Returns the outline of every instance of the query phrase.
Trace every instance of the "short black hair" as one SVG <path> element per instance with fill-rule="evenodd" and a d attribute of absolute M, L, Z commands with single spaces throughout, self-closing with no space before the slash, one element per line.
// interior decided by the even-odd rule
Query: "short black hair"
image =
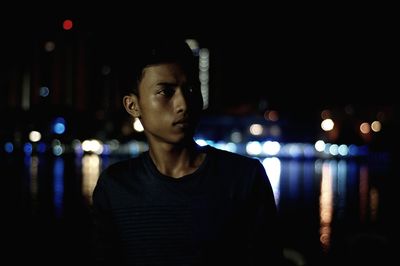
<path fill-rule="evenodd" d="M 141 80 L 144 68 L 151 65 L 162 63 L 177 63 L 182 66 L 186 74 L 191 79 L 196 78 L 196 74 L 198 74 L 196 57 L 186 41 L 182 38 L 148 38 L 148 39 L 140 41 L 140 43 L 135 43 L 121 51 L 120 52 L 120 65 L 118 70 L 119 74 L 119 85 L 122 89 L 124 95 L 131 93 L 138 94 L 138 86 Z"/>

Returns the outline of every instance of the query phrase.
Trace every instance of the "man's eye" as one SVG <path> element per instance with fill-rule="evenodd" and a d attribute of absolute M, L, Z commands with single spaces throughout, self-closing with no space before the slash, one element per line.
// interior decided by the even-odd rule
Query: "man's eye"
<path fill-rule="evenodd" d="M 161 94 L 165 96 L 170 97 L 174 95 L 175 91 L 176 90 L 172 87 L 167 86 L 163 87 L 160 91 L 160 95 Z"/>

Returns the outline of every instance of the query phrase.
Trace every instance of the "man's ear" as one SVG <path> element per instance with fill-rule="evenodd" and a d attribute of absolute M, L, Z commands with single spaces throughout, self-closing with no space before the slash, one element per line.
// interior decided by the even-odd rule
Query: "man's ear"
<path fill-rule="evenodd" d="M 131 94 L 123 97 L 123 104 L 126 110 L 129 114 L 135 118 L 140 118 L 141 114 L 140 113 L 140 108 L 138 102 L 138 98 L 136 95 L 132 94 Z"/>

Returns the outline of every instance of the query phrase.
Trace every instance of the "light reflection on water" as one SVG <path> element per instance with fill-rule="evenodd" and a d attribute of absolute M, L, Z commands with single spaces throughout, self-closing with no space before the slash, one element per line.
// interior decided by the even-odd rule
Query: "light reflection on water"
<path fill-rule="evenodd" d="M 305 253 L 314 252 L 329 253 L 335 235 L 346 234 L 339 230 L 346 227 L 346 223 L 357 224 L 374 223 L 380 219 L 380 197 L 381 193 L 378 186 L 370 184 L 370 166 L 362 160 L 310 159 L 305 160 L 287 159 L 281 159 L 276 157 L 260 158 L 264 166 L 271 182 L 279 212 L 281 216 L 284 234 L 288 245 Z M 30 181 L 25 183 L 30 187 L 24 191 L 29 191 L 29 196 L 24 198 L 30 203 L 32 213 L 36 213 L 36 209 L 44 208 L 40 205 L 47 206 L 52 205 L 53 219 L 64 220 L 64 205 L 72 206 L 68 199 L 75 198 L 68 194 L 80 192 L 83 201 L 73 204 L 89 207 L 92 202 L 91 196 L 101 170 L 120 158 L 114 158 L 102 157 L 95 154 L 85 154 L 81 157 L 69 158 L 57 157 L 52 160 L 35 156 L 25 157 L 26 179 Z M 46 202 L 46 199 L 51 199 L 51 203 Z M 50 198 L 43 195 L 52 195 Z M 49 174 L 47 169 L 52 169 Z M 76 187 L 71 189 L 71 184 Z"/>
<path fill-rule="evenodd" d="M 64 159 L 60 157 L 57 157 L 54 162 L 54 166 L 53 171 L 54 179 L 53 186 L 54 196 L 53 203 L 54 201 L 55 211 L 56 217 L 60 217 L 62 216 L 63 208 L 64 186 Z"/>
<path fill-rule="evenodd" d="M 102 161 L 100 157 L 98 155 L 94 154 L 85 154 L 82 158 L 82 193 L 84 197 L 89 205 L 92 203 L 92 194 L 98 178 L 101 170 L 102 165 Z"/>
<path fill-rule="evenodd" d="M 320 234 L 320 240 L 323 250 L 326 251 L 328 250 L 330 245 L 331 229 L 331 225 L 333 213 L 333 195 L 334 191 L 333 181 L 333 177 L 335 173 L 335 160 L 330 162 L 324 162 L 322 165 L 322 172 L 320 194 L 319 198 L 320 228 L 319 230 Z"/>

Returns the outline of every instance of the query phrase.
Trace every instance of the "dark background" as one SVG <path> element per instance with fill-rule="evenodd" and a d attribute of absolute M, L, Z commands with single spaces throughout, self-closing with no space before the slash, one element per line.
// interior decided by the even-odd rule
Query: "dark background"
<path fill-rule="evenodd" d="M 385 162 L 394 167 L 398 160 L 396 128 L 398 115 L 396 91 L 399 87 L 397 69 L 398 61 L 398 16 L 394 7 L 374 4 L 342 5 L 329 3 L 323 6 L 301 4 L 274 7 L 265 3 L 256 6 L 228 3 L 195 3 L 191 6 L 186 4 L 156 3 L 140 4 L 59 2 L 50 4 L 13 2 L 13 6 L 2 6 L 0 13 L 1 36 L 0 47 L 0 122 L 0 138 L 1 144 L 14 138 L 17 131 L 24 134 L 39 126 L 45 128 L 54 115 L 63 115 L 69 124 L 64 141 L 68 142 L 73 137 L 87 138 L 96 136 L 97 130 L 105 128 L 109 121 L 116 122 L 127 115 L 121 109 L 119 95 L 114 93 L 113 69 L 108 77 L 100 75 L 101 67 L 112 64 L 114 51 L 147 36 L 165 34 L 197 39 L 201 46 L 210 49 L 210 106 L 207 112 L 210 116 L 217 115 L 223 121 L 224 115 L 232 115 L 235 124 L 240 116 L 262 114 L 265 109 L 279 110 L 282 129 L 288 141 L 313 141 L 321 119 L 320 112 L 324 109 L 337 110 L 338 117 L 344 114 L 344 108 L 350 107 L 356 118 L 347 122 L 352 126 L 362 121 L 375 119 L 377 111 L 384 111 L 387 116 L 380 136 L 374 143 L 391 155 Z M 51 193 L 52 168 L 47 166 L 42 169 L 43 205 L 31 206 L 29 200 L 21 197 L 30 191 L 21 191 L 27 181 L 14 177 L 29 176 L 24 161 L 22 149 L 8 157 L 2 157 L 0 163 L 6 177 L 2 187 L 4 220 L 11 226 L 5 226 L 6 242 L 12 250 L 20 250 L 19 259 L 30 259 L 25 254 L 34 254 L 32 261 L 50 261 L 53 255 L 60 260 L 77 261 L 62 250 L 72 246 L 78 257 L 87 255 L 88 228 L 82 221 L 88 221 L 89 214 L 81 204 L 80 192 L 76 188 L 80 178 L 65 180 L 66 201 L 64 220 L 53 219 Z M 77 72 L 82 71 L 77 83 L 82 85 L 75 93 L 83 93 L 85 101 L 62 105 L 62 93 L 57 101 L 51 98 L 49 102 L 39 100 L 27 111 L 22 111 L 18 103 L 8 101 L 19 86 L 23 71 L 42 74 L 31 87 L 51 85 L 65 74 L 61 67 L 68 64 Z M 391 166 L 389 174 L 376 177 L 383 186 L 382 202 L 389 203 L 381 226 L 391 234 L 398 231 L 394 208 L 398 172 Z M 310 209 L 301 209 L 295 202 L 286 209 L 304 220 L 304 224 L 294 221 L 296 232 L 304 233 L 301 226 L 308 226 Z M 66 156 L 66 176 L 76 176 L 73 154 Z M 45 41 L 55 41 L 56 51 L 48 54 L 43 51 Z M 62 24 L 63 19 L 72 19 L 75 27 L 70 31 L 63 31 Z M 353 143 L 354 139 L 348 135 L 339 141 Z M 350 222 L 349 231 L 363 230 Z M 46 159 L 49 165 L 56 159 L 52 156 Z M 300 247 L 303 239 L 294 237 Z M 66 82 L 60 78 L 60 88 Z M 62 240 L 61 249 L 56 248 Z M 291 224 L 293 220 L 288 218 L 287 223 Z M 79 52 L 83 46 L 84 55 Z M 16 194 L 13 188 L 19 189 Z"/>
<path fill-rule="evenodd" d="M 397 20 L 391 7 L 359 5 L 349 6 L 300 6 L 270 7 L 223 5 L 219 10 L 213 5 L 205 3 L 191 6 L 156 3 L 142 6 L 132 3 L 132 7 L 111 3 L 107 5 L 89 4 L 85 7 L 70 2 L 59 5 L 23 4 L 19 7 L 3 8 L 1 22 L 3 30 L 2 53 L 8 61 L 25 55 L 21 50 L 29 51 L 32 43 L 41 39 L 50 39 L 60 33 L 62 20 L 69 18 L 74 21 L 74 29 L 64 34 L 66 38 L 75 38 L 90 42 L 93 48 L 99 49 L 103 46 L 120 45 L 112 38 L 139 40 L 143 37 L 157 34 L 176 35 L 197 39 L 202 47 L 209 47 L 212 58 L 211 63 L 215 94 L 214 101 L 228 105 L 236 105 L 240 102 L 247 101 L 254 102 L 261 98 L 265 99 L 273 106 L 287 108 L 294 105 L 306 109 L 317 106 L 339 104 L 358 103 L 366 105 L 394 103 L 394 92 L 399 82 L 395 78 L 395 67 L 398 57 L 396 31 Z M 316 97 L 308 97 L 313 93 Z M 228 99 L 221 101 L 223 97 Z"/>
<path fill-rule="evenodd" d="M 92 117 L 116 121 L 127 117 L 122 108 L 114 68 L 109 76 L 103 76 L 100 70 L 105 66 L 112 66 L 116 52 L 123 54 L 145 38 L 156 35 L 173 35 L 197 39 L 201 48 L 208 48 L 210 52 L 210 104 L 206 113 L 210 115 L 232 115 L 237 116 L 262 115 L 265 110 L 278 110 L 282 122 L 287 123 L 288 141 L 310 141 L 319 129 L 321 110 L 330 109 L 339 119 L 346 120 L 351 112 L 350 124 L 376 120 L 378 112 L 385 112 L 385 131 L 382 143 L 393 137 L 398 114 L 396 91 L 399 87 L 396 65 L 399 59 L 397 31 L 398 20 L 392 6 L 376 5 L 311 5 L 259 6 L 223 4 L 218 9 L 215 4 L 200 3 L 191 5 L 184 4 L 158 3 L 123 5 L 116 2 L 105 4 L 95 3 L 86 5 L 69 2 L 51 5 L 38 3 L 23 4 L 3 9 L 0 21 L 2 27 L 0 83 L 5 90 L 0 105 L 7 126 L 13 123 L 7 113 L 11 111 L 22 120 L 27 114 L 20 114 L 18 104 L 9 106 L 10 93 L 21 84 L 22 72 L 41 73 L 33 87 L 52 86 L 58 81 L 59 88 L 72 81 L 59 79 L 67 74 L 78 80 L 76 101 L 62 105 L 63 92 L 59 93 L 59 102 L 52 99 L 45 105 L 37 100 L 30 112 L 34 117 L 38 113 L 62 113 L 74 120 L 78 131 L 91 130 L 83 132 L 84 137 L 92 137 L 94 131 L 105 126 Z M 45 41 L 55 41 L 56 47 L 55 52 L 45 53 L 43 49 Z M 69 18 L 75 23 L 71 31 L 62 30 L 62 21 Z M 350 136 L 342 139 L 343 144 L 359 141 Z M 69 73 L 62 67 L 68 64 L 72 66 Z M 94 125 L 84 126 L 94 120 Z M 19 78 L 21 83 L 13 82 Z"/>

